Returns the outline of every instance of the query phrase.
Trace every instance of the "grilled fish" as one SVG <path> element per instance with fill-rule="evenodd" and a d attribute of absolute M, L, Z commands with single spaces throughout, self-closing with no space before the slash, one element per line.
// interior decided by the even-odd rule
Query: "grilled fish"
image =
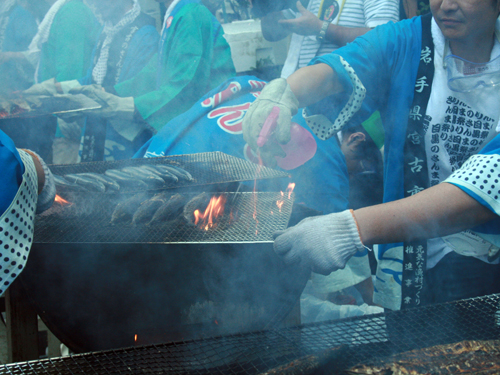
<path fill-rule="evenodd" d="M 89 173 L 81 173 L 75 175 L 91 178 L 104 184 L 107 191 L 118 191 L 120 190 L 120 186 L 116 181 L 109 177 L 101 174 Z"/>
<path fill-rule="evenodd" d="M 183 215 L 188 223 L 194 223 L 194 211 L 197 210 L 204 212 L 209 204 L 211 198 L 210 194 L 204 192 L 196 196 L 186 203 L 183 210 Z"/>
<path fill-rule="evenodd" d="M 118 204 L 112 214 L 111 220 L 111 224 L 115 224 L 123 222 L 130 220 L 141 204 L 143 202 L 147 199 L 148 195 L 144 193 L 140 193 L 133 196 Z"/>
<path fill-rule="evenodd" d="M 500 340 L 478 341 L 463 341 L 456 343 L 436 346 L 402 353 L 384 359 L 374 360 L 372 363 L 355 366 L 346 371 L 350 374 L 382 375 L 389 374 L 406 374 L 410 375 L 427 374 L 496 374 L 500 373 Z"/>
<path fill-rule="evenodd" d="M 142 180 L 138 179 L 127 173 L 119 170 L 113 169 L 105 171 L 105 176 L 112 178 L 116 182 L 117 182 L 121 189 L 122 188 L 132 190 L 144 190 L 148 189 L 148 185 L 144 182 Z"/>
<path fill-rule="evenodd" d="M 80 174 L 68 174 L 63 177 L 68 181 L 84 187 L 85 188 L 90 191 L 103 192 L 107 191 L 105 185 L 101 182 L 93 178 L 87 176 L 83 176 Z"/>
<path fill-rule="evenodd" d="M 164 187 L 165 181 L 159 176 L 139 167 L 126 167 L 121 169 L 121 171 L 125 172 L 138 179 L 144 182 L 152 188 L 159 188 Z"/>
<path fill-rule="evenodd" d="M 186 201 L 186 198 L 180 194 L 176 194 L 171 196 L 169 200 L 164 203 L 156 212 L 152 218 L 149 224 L 159 223 L 175 219 L 182 213 L 183 208 Z"/>
<path fill-rule="evenodd" d="M 149 222 L 158 209 L 165 203 L 166 203 L 169 197 L 166 192 L 156 194 L 156 195 L 150 199 L 142 202 L 137 210 L 134 214 L 132 220 L 132 224 L 136 225 L 144 223 Z"/>
<path fill-rule="evenodd" d="M 56 188 L 71 189 L 69 190 L 80 191 L 89 191 L 82 186 L 71 182 L 70 182 L 63 177 L 58 175 L 53 175 L 54 180 L 56 187 Z"/>
<path fill-rule="evenodd" d="M 166 183 L 177 183 L 179 180 L 179 178 L 173 174 L 167 171 L 161 171 L 153 166 L 148 165 L 140 167 L 155 174 L 162 178 Z"/>
<path fill-rule="evenodd" d="M 162 165 L 155 165 L 154 167 L 158 170 L 162 172 L 166 172 L 172 174 L 178 178 L 179 180 L 190 181 L 194 181 L 194 179 L 190 173 L 183 169 L 177 166 L 169 165 L 170 166 Z"/>

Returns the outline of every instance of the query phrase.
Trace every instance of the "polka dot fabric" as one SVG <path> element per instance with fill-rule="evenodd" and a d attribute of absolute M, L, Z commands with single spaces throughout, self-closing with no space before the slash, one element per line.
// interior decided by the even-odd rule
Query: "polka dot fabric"
<path fill-rule="evenodd" d="M 456 185 L 465 187 L 481 197 L 494 209 L 496 213 L 500 215 L 500 155 L 473 155 L 464 163 L 462 167 L 446 179 L 445 182 L 452 183 Z"/>
<path fill-rule="evenodd" d="M 32 244 L 34 228 L 34 222 L 37 198 L 38 182 L 34 163 L 31 156 L 24 151 L 18 150 L 25 167 L 25 172 L 23 176 L 23 181 L 14 199 L 9 207 L 0 218 L 0 295 L 3 295 L 8 287 L 20 273 L 24 269 Z"/>
<path fill-rule="evenodd" d="M 336 135 L 360 108 L 366 95 L 366 90 L 364 86 L 357 76 L 353 68 L 340 56 L 338 56 L 345 70 L 348 74 L 352 83 L 353 91 L 344 107 L 341 111 L 333 124 L 325 115 L 316 115 L 308 116 L 305 109 L 303 112 L 303 116 L 311 130 L 322 140 L 328 139 L 334 135 Z"/>

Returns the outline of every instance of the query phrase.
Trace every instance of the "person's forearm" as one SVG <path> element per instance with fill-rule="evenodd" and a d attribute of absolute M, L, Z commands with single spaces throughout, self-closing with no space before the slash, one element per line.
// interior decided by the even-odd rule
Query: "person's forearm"
<path fill-rule="evenodd" d="M 396 201 L 355 210 L 354 215 L 358 224 L 362 242 L 366 245 L 401 242 L 422 239 L 428 239 L 451 234 L 479 225 L 494 219 L 497 215 L 456 186 L 448 183 L 442 183 L 423 191 L 413 196 Z"/>
<path fill-rule="evenodd" d="M 299 102 L 299 109 L 315 103 L 326 97 L 344 91 L 340 83 L 339 83 L 337 75 L 329 65 L 325 64 L 317 64 L 304 67 L 293 73 L 287 80 L 292 90 Z"/>
<path fill-rule="evenodd" d="M 340 47 L 344 46 L 348 43 L 352 42 L 359 36 L 366 34 L 372 28 L 351 27 L 347 27 L 330 24 L 327 30 L 325 37 L 326 40 Z"/>

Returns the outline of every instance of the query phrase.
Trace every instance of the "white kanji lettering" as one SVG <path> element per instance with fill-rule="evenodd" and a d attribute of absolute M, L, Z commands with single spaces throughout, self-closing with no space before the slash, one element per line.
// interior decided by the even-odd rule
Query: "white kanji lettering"
<path fill-rule="evenodd" d="M 412 120 L 419 120 L 422 118 L 422 114 L 420 112 L 421 107 L 417 105 L 411 109 L 409 116 Z"/>
<path fill-rule="evenodd" d="M 432 61 L 431 54 L 431 50 L 427 45 L 425 48 L 421 50 L 421 60 L 425 62 L 424 63 L 428 64 L 429 63 Z"/>
<path fill-rule="evenodd" d="M 425 76 L 420 77 L 422 78 L 417 79 L 415 86 L 415 88 L 416 92 L 421 93 L 426 86 L 430 86 L 425 82 L 427 81 L 427 77 Z"/>
<path fill-rule="evenodd" d="M 411 142 L 415 145 L 419 145 L 421 142 L 421 137 L 415 130 L 414 132 L 408 135 L 407 138 L 409 138 Z"/>
<path fill-rule="evenodd" d="M 425 189 L 421 187 L 419 187 L 415 185 L 412 189 L 407 191 L 410 195 L 414 195 L 418 193 L 423 190 Z"/>
<path fill-rule="evenodd" d="M 412 173 L 419 172 L 421 171 L 423 167 L 419 164 L 424 162 L 422 161 L 424 160 L 416 158 L 415 156 L 415 160 L 407 164 L 411 166 L 410 170 L 411 168 Z"/>

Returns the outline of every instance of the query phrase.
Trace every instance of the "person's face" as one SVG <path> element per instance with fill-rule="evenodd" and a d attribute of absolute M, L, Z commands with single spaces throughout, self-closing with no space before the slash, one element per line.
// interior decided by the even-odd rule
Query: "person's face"
<path fill-rule="evenodd" d="M 363 171 L 363 167 L 359 155 L 358 148 L 362 147 L 363 143 L 366 139 L 366 136 L 361 132 L 351 133 L 347 138 L 343 138 L 341 145 L 341 150 L 345 157 L 347 169 L 349 174 L 359 173 Z"/>
<path fill-rule="evenodd" d="M 500 0 L 430 0 L 430 5 L 432 13 L 438 25 L 446 38 L 452 41 L 466 41 L 467 39 L 474 40 L 479 37 L 492 38 L 494 31 L 494 26 L 500 10 Z"/>

